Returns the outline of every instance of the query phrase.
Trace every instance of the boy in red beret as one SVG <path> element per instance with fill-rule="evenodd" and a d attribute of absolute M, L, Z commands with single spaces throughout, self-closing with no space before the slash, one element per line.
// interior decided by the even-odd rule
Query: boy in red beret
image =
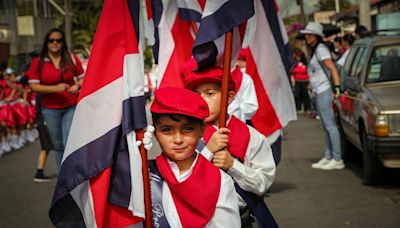
<path fill-rule="evenodd" d="M 154 94 L 155 98 L 151 106 L 152 117 L 155 130 L 154 134 L 160 145 L 162 152 L 155 160 L 149 162 L 151 182 L 154 227 L 241 227 L 237 195 L 236 197 L 233 181 L 229 175 L 217 168 L 206 159 L 196 153 L 196 148 L 204 130 L 204 119 L 209 116 L 209 110 L 207 104 L 201 96 L 189 90 L 178 88 L 167 88 L 157 89 Z"/>
<path fill-rule="evenodd" d="M 239 205 L 242 211 L 250 210 L 251 214 L 255 217 L 259 227 L 275 227 L 276 224 L 264 202 L 263 196 L 273 182 L 276 168 L 269 143 L 263 135 L 253 128 L 245 124 L 233 115 L 229 117 L 227 124 L 227 128 L 218 128 L 221 98 L 222 68 L 216 67 L 211 67 L 206 69 L 194 72 L 185 70 L 185 88 L 192 90 L 201 95 L 209 106 L 210 114 L 205 120 L 206 126 L 203 138 L 203 149 L 199 143 L 198 150 L 217 167 L 220 168 L 230 174 L 235 182 L 236 190 L 239 196 Z M 228 98 L 228 103 L 232 102 L 235 96 L 235 85 L 230 78 Z M 251 223 L 251 220 L 245 220 L 242 215 L 242 223 Z M 241 224 L 244 226 L 250 224 Z"/>

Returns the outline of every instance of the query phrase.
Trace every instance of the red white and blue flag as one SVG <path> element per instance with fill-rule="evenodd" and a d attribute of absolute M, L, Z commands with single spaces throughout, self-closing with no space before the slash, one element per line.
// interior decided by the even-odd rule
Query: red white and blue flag
<path fill-rule="evenodd" d="M 194 43 L 193 52 L 193 56 L 197 63 L 199 69 L 202 69 L 206 67 L 215 65 L 222 66 L 225 40 L 225 34 L 229 31 L 233 30 L 232 53 L 232 60 L 235 61 L 239 55 L 246 28 L 246 23 L 247 19 L 254 15 L 253 1 L 249 0 L 244 1 L 242 0 L 207 0 L 205 6 L 200 24 L 199 30 Z M 231 64 L 233 69 L 234 64 Z"/>
<path fill-rule="evenodd" d="M 144 75 L 142 51 L 139 31 L 140 5 L 140 0 L 106 0 L 103 9 L 98 25 L 86 74 L 73 120 L 49 214 L 53 224 L 57 227 L 125 227 L 142 221 L 144 217 L 144 211 L 142 165 L 139 151 L 136 145 L 135 129 L 141 129 L 147 126 L 145 113 L 144 92 Z"/>
<path fill-rule="evenodd" d="M 190 59 L 195 36 L 195 32 L 191 22 L 196 22 L 200 21 L 205 2 L 205 0 L 152 0 L 151 3 L 152 13 L 148 13 L 151 15 L 154 22 L 155 30 L 154 28 L 155 43 L 153 47 L 153 52 L 155 60 L 158 65 L 158 87 L 183 87 L 183 78 L 180 73 L 182 66 Z"/>
<path fill-rule="evenodd" d="M 279 13 L 277 3 L 273 0 L 254 0 L 255 15 L 247 22 L 248 50 L 246 69 L 247 73 L 252 77 L 255 85 L 259 106 L 258 111 L 252 119 L 255 128 L 265 135 L 270 137 L 273 133 L 272 143 L 279 137 L 280 129 L 287 125 L 289 121 L 297 119 L 294 100 L 290 85 L 289 77 L 288 73 L 291 66 L 288 39 L 284 25 Z"/>

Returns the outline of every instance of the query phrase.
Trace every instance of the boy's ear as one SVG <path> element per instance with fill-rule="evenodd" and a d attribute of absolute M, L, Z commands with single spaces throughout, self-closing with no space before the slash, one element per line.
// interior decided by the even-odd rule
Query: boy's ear
<path fill-rule="evenodd" d="M 235 95 L 236 95 L 234 91 L 229 91 L 228 94 L 228 104 L 230 104 L 234 99 Z"/>

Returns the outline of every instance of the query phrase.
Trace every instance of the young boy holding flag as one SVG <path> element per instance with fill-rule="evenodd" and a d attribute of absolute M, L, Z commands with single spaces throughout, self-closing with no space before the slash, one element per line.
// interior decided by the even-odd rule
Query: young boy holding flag
<path fill-rule="evenodd" d="M 245 124 L 233 115 L 229 117 L 227 124 L 227 128 L 217 128 L 220 116 L 221 89 L 223 70 L 218 67 L 211 67 L 195 72 L 189 70 L 191 67 L 189 62 L 185 67 L 185 88 L 192 90 L 201 95 L 207 103 L 209 107 L 210 114 L 205 120 L 206 126 L 202 141 L 204 145 L 199 144 L 198 148 L 205 157 L 211 161 L 216 167 L 220 168 L 230 174 L 235 182 L 236 190 L 239 196 L 239 205 L 242 212 L 248 208 L 260 227 L 273 227 L 277 226 L 273 218 L 263 200 L 263 196 L 273 182 L 276 168 L 272 154 L 271 148 L 264 135 L 263 135 L 253 128 Z M 232 102 L 235 96 L 235 85 L 232 79 L 230 79 L 228 97 L 228 103 Z M 247 220 L 242 218 L 243 223 Z"/>
<path fill-rule="evenodd" d="M 152 195 L 153 213 L 153 227 L 241 227 L 238 202 L 231 177 L 211 164 L 208 160 L 196 153 L 196 148 L 204 130 L 203 120 L 210 115 L 207 104 L 201 96 L 191 91 L 180 88 L 166 88 L 155 90 L 155 98 L 152 104 L 151 109 L 155 130 L 154 134 L 160 145 L 162 152 L 155 160 L 149 162 Z"/>

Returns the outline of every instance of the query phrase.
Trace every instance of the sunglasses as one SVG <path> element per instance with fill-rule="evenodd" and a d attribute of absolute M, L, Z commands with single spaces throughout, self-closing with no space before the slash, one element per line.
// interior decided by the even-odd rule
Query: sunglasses
<path fill-rule="evenodd" d="M 58 39 L 50 39 L 52 38 L 48 39 L 48 43 L 54 43 L 52 42 L 62 43 L 63 41 L 63 39 L 62 38 Z"/>

